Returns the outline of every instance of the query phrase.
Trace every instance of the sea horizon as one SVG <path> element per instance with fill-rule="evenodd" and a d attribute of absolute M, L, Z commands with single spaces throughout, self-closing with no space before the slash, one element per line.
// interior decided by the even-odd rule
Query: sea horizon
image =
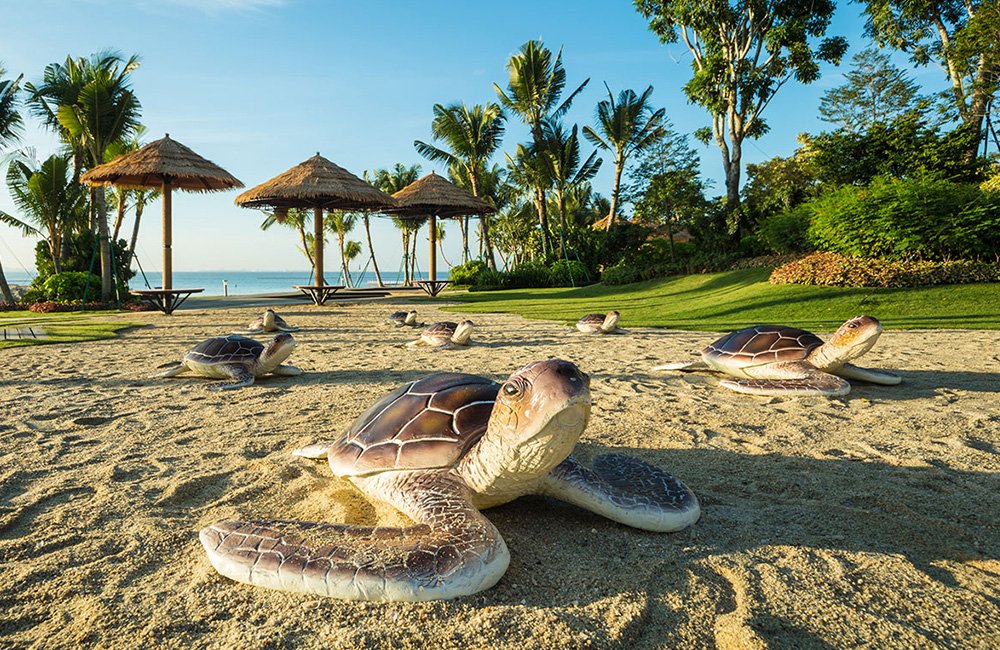
<path fill-rule="evenodd" d="M 204 290 L 201 295 L 208 296 L 267 294 L 271 293 L 294 292 L 293 286 L 312 283 L 312 273 L 308 270 L 298 271 L 173 271 L 173 288 L 199 288 Z M 136 274 L 130 281 L 129 285 L 131 289 L 161 288 L 162 273 L 157 271 Z M 5 277 L 10 285 L 29 286 L 37 274 L 5 269 Z M 355 287 L 365 288 L 378 286 L 375 272 L 368 271 L 364 273 L 351 273 Z M 400 284 L 403 274 L 397 271 L 380 272 L 384 283 L 389 285 Z M 340 271 L 325 271 L 325 279 L 328 284 L 344 284 Z M 415 279 L 426 279 L 427 273 L 416 272 Z M 439 279 L 447 279 L 447 270 L 439 272 Z"/>

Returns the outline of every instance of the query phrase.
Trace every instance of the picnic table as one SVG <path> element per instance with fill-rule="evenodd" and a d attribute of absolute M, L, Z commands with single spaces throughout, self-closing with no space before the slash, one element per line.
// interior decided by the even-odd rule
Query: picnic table
<path fill-rule="evenodd" d="M 157 309 L 165 314 L 169 315 L 177 308 L 192 294 L 204 291 L 204 289 L 199 288 L 195 289 L 159 289 L 133 290 L 129 291 L 130 294 L 138 296 L 153 304 Z"/>
<path fill-rule="evenodd" d="M 344 285 L 327 285 L 294 285 L 293 288 L 297 289 L 306 295 L 311 297 L 315 304 L 320 305 L 324 305 L 326 301 L 338 291 L 344 288 Z"/>

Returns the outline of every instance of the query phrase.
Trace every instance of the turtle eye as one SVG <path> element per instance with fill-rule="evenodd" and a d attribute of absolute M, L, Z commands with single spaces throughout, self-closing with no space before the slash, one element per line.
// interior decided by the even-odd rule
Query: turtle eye
<path fill-rule="evenodd" d="M 851 323 L 847 325 L 849 329 L 854 329 L 858 327 L 857 323 Z"/>
<path fill-rule="evenodd" d="M 521 390 L 520 387 L 512 383 L 508 383 L 503 386 L 503 391 L 506 395 L 513 396 L 520 394 Z"/>

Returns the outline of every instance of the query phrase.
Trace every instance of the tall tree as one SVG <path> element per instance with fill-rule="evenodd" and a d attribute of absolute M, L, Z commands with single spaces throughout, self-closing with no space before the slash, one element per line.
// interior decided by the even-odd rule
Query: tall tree
<path fill-rule="evenodd" d="M 551 164 L 543 148 L 518 144 L 513 157 L 505 153 L 507 164 L 507 177 L 509 181 L 520 188 L 524 194 L 531 197 L 539 224 L 542 257 L 548 257 L 552 254 L 551 235 L 547 216 L 546 201 L 546 193 L 551 186 L 552 178 Z"/>
<path fill-rule="evenodd" d="M 86 59 L 67 59 L 65 64 L 50 64 L 46 68 L 42 85 L 38 87 L 27 85 L 32 105 L 51 127 L 53 118 L 60 133 L 77 155 L 82 152 L 85 164 L 91 167 L 104 163 L 107 149 L 116 141 L 130 138 L 139 126 L 140 104 L 131 89 L 131 73 L 140 65 L 137 55 L 124 60 L 119 53 L 103 52 Z M 96 218 L 99 235 L 102 278 L 102 300 L 108 301 L 112 298 L 113 275 L 106 209 L 105 192 L 97 191 L 90 194 L 96 201 Z"/>
<path fill-rule="evenodd" d="M 566 240 L 568 229 L 566 203 L 567 192 L 580 185 L 588 182 L 599 170 L 603 161 L 597 155 L 597 151 L 592 152 L 588 158 L 581 163 L 580 141 L 576 124 L 567 132 L 561 123 L 548 121 L 545 126 L 544 150 L 549 159 L 548 168 L 551 172 L 552 188 L 555 195 L 556 205 L 560 220 L 560 257 L 567 259 Z"/>
<path fill-rule="evenodd" d="M 325 222 L 326 227 L 337 236 L 342 265 L 342 282 L 349 287 L 352 286 L 352 280 L 348 268 L 348 259 L 346 253 L 346 237 L 354 228 L 358 219 L 358 213 L 347 212 L 342 210 L 331 210 Z"/>
<path fill-rule="evenodd" d="M 560 99 L 566 86 L 566 73 L 561 61 L 562 48 L 555 55 L 539 41 L 529 40 L 506 62 L 509 75 L 507 92 L 494 82 L 494 88 L 504 108 L 520 117 L 530 128 L 533 146 L 538 150 L 542 150 L 544 137 L 543 122 L 548 119 L 558 120 L 568 111 L 573 101 L 589 81 L 589 77 L 574 90 L 560 104 Z M 547 224 L 545 194 L 546 188 L 540 185 L 535 189 L 542 199 L 535 202 L 539 220 L 543 224 L 542 233 L 543 254 L 549 255 L 552 250 Z"/>
<path fill-rule="evenodd" d="M 80 185 L 72 180 L 71 157 L 65 154 L 54 154 L 39 165 L 19 160 L 12 162 L 7 172 L 6 179 L 14 203 L 23 219 L 0 211 L 0 221 L 21 229 L 26 233 L 47 235 L 47 243 L 56 274 L 62 272 L 63 240 L 64 236 L 86 218 L 86 195 Z"/>
<path fill-rule="evenodd" d="M 847 83 L 825 91 L 820 101 L 819 112 L 822 119 L 850 132 L 863 132 L 876 122 L 887 123 L 902 115 L 922 108 L 922 101 L 918 94 L 918 86 L 906 72 L 893 65 L 886 54 L 874 48 L 867 48 L 852 57 L 852 69 L 845 75 Z"/>
<path fill-rule="evenodd" d="M 392 169 L 374 169 L 371 176 L 365 175 L 366 180 L 378 189 L 391 195 L 416 181 L 419 177 L 421 169 L 419 165 L 406 166 L 397 162 Z M 413 230 L 413 224 L 411 220 L 393 216 L 392 220 L 395 226 L 400 230 L 402 241 L 402 250 L 403 254 L 402 265 L 404 272 L 404 283 L 410 285 L 410 237 Z M 370 233 L 368 237 L 369 248 L 374 260 L 374 252 L 371 246 Z M 367 232 L 367 218 L 365 222 Z"/>
<path fill-rule="evenodd" d="M 5 79 L 6 70 L 0 61 L 0 153 L 3 153 L 8 146 L 18 141 L 22 124 L 22 120 L 18 107 L 18 98 L 19 84 L 24 75 L 19 75 L 15 80 Z M 6 302 L 11 303 L 15 302 L 13 295 L 8 284 L 1 263 L 0 265 L 0 296 Z"/>
<path fill-rule="evenodd" d="M 480 178 L 490 159 L 500 146 L 504 132 L 504 116 L 499 105 L 491 103 L 484 105 L 475 105 L 470 108 L 462 104 L 453 104 L 446 107 L 437 103 L 433 108 L 434 117 L 431 128 L 433 138 L 443 142 L 448 149 L 442 149 L 418 140 L 414 141 L 414 146 L 420 154 L 432 161 L 443 163 L 450 169 L 456 167 L 467 179 L 473 195 L 480 196 L 479 187 Z M 480 219 L 482 240 L 487 258 L 486 262 L 489 268 L 495 269 L 496 265 L 489 234 L 488 219 Z M 463 218 L 463 261 L 467 261 L 469 256 L 468 243 L 468 217 Z"/>
<path fill-rule="evenodd" d="M 708 110 L 711 116 L 711 127 L 699 130 L 696 135 L 706 143 L 713 138 L 722 153 L 728 207 L 734 209 L 739 204 L 743 141 L 747 138 L 757 139 L 769 130 L 762 113 L 782 86 L 793 78 L 802 83 L 810 83 L 819 77 L 819 61 L 838 63 L 846 50 L 846 40 L 841 37 L 824 38 L 814 47 L 811 41 L 824 37 L 835 9 L 835 0 L 707 0 L 696 2 L 685 0 L 633 0 L 637 10 L 649 20 L 650 29 L 666 44 L 681 39 L 692 54 L 693 78 L 683 87 L 690 100 Z"/>
<path fill-rule="evenodd" d="M 1000 84 L 1000 5 L 994 0 L 860 0 L 865 6 L 866 30 L 880 45 L 889 46 L 907 53 L 916 64 L 925 65 L 933 60 L 946 71 L 954 101 L 954 106 L 962 122 L 978 134 L 982 132 L 987 109 Z M 975 156 L 975 148 L 967 153 Z"/>
<path fill-rule="evenodd" d="M 614 156 L 615 171 L 607 230 L 611 231 L 620 202 L 621 178 L 629 157 L 646 149 L 664 135 L 663 123 L 665 116 L 665 108 L 653 110 L 648 101 L 654 89 L 650 85 L 640 96 L 630 89 L 622 90 L 616 100 L 607 85 L 608 99 L 598 103 L 596 111 L 597 131 L 588 126 L 583 127 L 584 136 L 599 148 L 611 152 Z"/>

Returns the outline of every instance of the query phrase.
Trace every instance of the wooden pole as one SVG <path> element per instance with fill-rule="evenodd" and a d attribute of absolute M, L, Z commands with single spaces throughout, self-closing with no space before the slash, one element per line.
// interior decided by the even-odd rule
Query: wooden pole
<path fill-rule="evenodd" d="M 172 289 L 172 235 L 171 231 L 172 201 L 172 186 L 169 178 L 164 178 L 162 185 L 162 222 L 163 254 L 162 288 L 166 290 Z"/>
<path fill-rule="evenodd" d="M 436 216 L 431 213 L 429 220 L 430 232 L 429 241 L 430 239 L 429 272 L 429 281 L 436 281 Z"/>
<path fill-rule="evenodd" d="M 325 283 L 324 278 L 323 239 L 323 209 L 317 206 L 314 210 L 314 261 L 315 265 L 314 284 L 322 287 Z"/>

